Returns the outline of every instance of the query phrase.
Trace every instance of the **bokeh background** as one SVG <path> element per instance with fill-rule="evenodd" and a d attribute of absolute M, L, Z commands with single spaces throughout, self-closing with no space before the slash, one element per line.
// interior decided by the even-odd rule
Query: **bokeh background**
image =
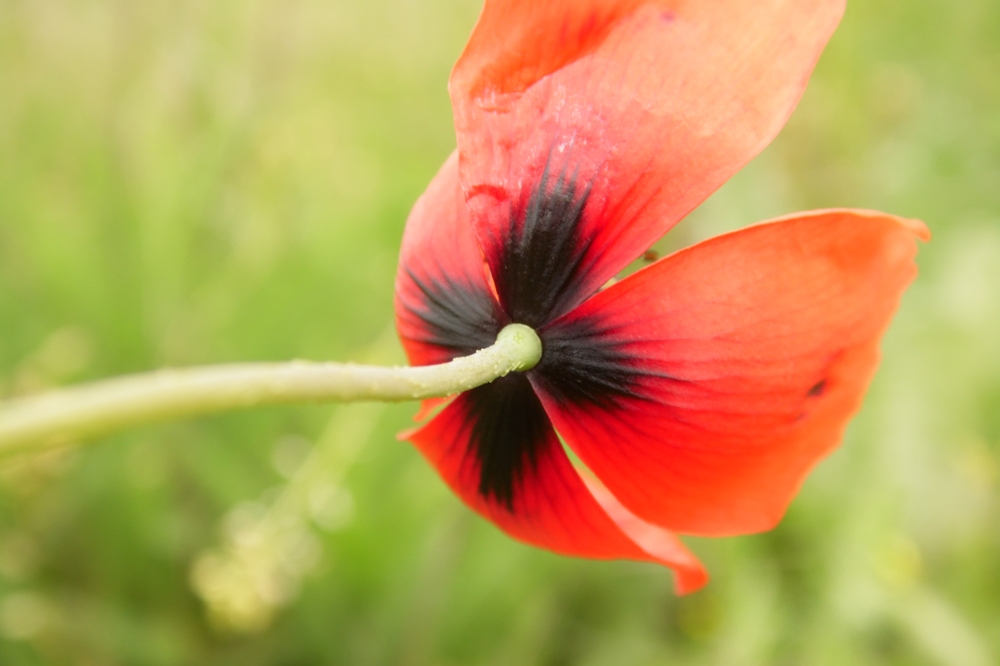
<path fill-rule="evenodd" d="M 921 271 L 885 341 L 883 366 L 842 447 L 813 473 L 780 526 L 768 534 L 721 540 L 688 540 L 714 574 L 708 589 L 676 599 L 669 572 L 649 564 L 569 560 L 515 543 L 465 509 L 410 447 L 394 440 L 413 415 L 413 405 L 273 408 L 142 429 L 88 445 L 0 463 L 0 665 L 255 664 L 918 665 L 983 666 L 1000 661 L 1000 7 L 996 0 L 854 0 L 792 121 L 773 145 L 658 245 L 664 252 L 761 219 L 819 206 L 866 206 L 926 220 L 936 237 L 919 254 Z M 0 395 L 9 396 L 108 375 L 172 365 L 294 358 L 402 361 L 390 324 L 395 258 L 407 210 L 454 145 L 445 81 L 479 10 L 478 0 L 0 0 Z"/>

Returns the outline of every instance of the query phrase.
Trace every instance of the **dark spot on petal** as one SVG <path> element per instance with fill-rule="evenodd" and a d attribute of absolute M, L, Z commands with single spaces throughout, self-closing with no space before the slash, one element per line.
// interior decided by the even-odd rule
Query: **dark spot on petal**
<path fill-rule="evenodd" d="M 542 360 L 531 373 L 533 378 L 544 384 L 547 392 L 559 399 L 578 405 L 597 406 L 606 409 L 613 408 L 617 398 L 644 398 L 640 382 L 649 370 L 643 371 L 641 360 L 627 351 L 624 343 L 597 321 L 578 319 L 571 322 L 557 323 L 540 331 L 543 347 Z"/>
<path fill-rule="evenodd" d="M 656 250 L 650 249 L 646 250 L 642 256 L 642 259 L 647 262 L 656 262 L 659 258 L 659 254 Z"/>
<path fill-rule="evenodd" d="M 494 298 L 482 288 L 477 288 L 447 277 L 421 280 L 410 271 L 409 276 L 421 292 L 423 302 L 421 308 L 411 308 L 412 312 L 424 322 L 426 334 L 418 341 L 447 349 L 452 358 L 467 355 L 493 344 L 500 329 L 508 323 Z"/>
<path fill-rule="evenodd" d="M 524 373 L 514 373 L 490 383 L 471 390 L 464 394 L 468 407 L 467 418 L 472 422 L 471 449 L 479 465 L 479 494 L 484 498 L 512 510 L 517 489 L 526 476 L 535 471 L 542 447 L 554 437 L 551 423 Z"/>
<path fill-rule="evenodd" d="M 826 389 L 827 382 L 826 378 L 818 382 L 811 387 L 807 393 L 807 397 L 818 397 L 823 395 Z"/>
<path fill-rule="evenodd" d="M 661 20 L 666 23 L 672 23 L 676 18 L 676 14 L 672 11 L 665 11 L 661 13 Z"/>
<path fill-rule="evenodd" d="M 580 228 L 589 195 L 589 187 L 578 185 L 574 176 L 565 169 L 554 178 L 547 164 L 540 181 L 523 204 L 515 210 L 500 250 L 503 255 L 494 264 L 494 278 L 501 303 L 512 321 L 538 328 L 562 313 L 577 301 L 585 270 L 583 262 L 590 241 L 581 237 Z"/>

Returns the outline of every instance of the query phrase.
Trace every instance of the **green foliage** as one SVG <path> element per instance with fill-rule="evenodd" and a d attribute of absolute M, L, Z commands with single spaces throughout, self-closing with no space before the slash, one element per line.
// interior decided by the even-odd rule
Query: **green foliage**
<path fill-rule="evenodd" d="M 692 543 L 715 575 L 706 591 L 677 600 L 667 572 L 650 564 L 573 561 L 516 544 L 462 507 L 415 451 L 393 438 L 410 423 L 413 406 L 336 410 L 323 406 L 269 409 L 140 430 L 77 450 L 68 449 L 0 468 L 0 664 L 402 664 L 987 665 L 1000 658 L 1000 343 L 1000 76 L 1000 5 L 993 0 L 873 0 L 852 4 L 793 120 L 775 143 L 662 242 L 664 251 L 768 217 L 819 206 L 873 207 L 926 220 L 936 237 L 920 254 L 921 272 L 884 344 L 884 364 L 842 448 L 816 469 L 780 527 L 766 535 Z M 395 258 L 406 212 L 454 145 L 445 81 L 478 12 L 477 0 L 143 2 L 0 0 L 0 396 L 157 366 L 242 360 L 401 358 L 396 345 L 377 341 L 391 321 Z M 302 478 L 303 441 L 323 441 L 309 464 L 325 468 L 335 487 Z"/>

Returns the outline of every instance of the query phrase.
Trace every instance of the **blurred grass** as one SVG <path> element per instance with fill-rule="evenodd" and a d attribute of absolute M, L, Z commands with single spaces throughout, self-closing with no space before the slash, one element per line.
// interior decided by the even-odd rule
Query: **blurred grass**
<path fill-rule="evenodd" d="M 578 562 L 520 546 L 466 511 L 411 449 L 394 441 L 414 407 L 389 407 L 346 477 L 355 519 L 316 533 L 320 553 L 296 596 L 256 633 L 235 634 L 213 625 L 191 582 L 196 559 L 225 540 L 228 516 L 247 503 L 272 502 L 287 475 L 289 443 L 318 439 L 333 409 L 320 406 L 264 410 L 148 429 L 0 469 L 0 664 L 647 664 L 986 665 L 1000 660 L 1000 342 L 1000 5 L 993 0 L 875 0 L 852 3 L 796 115 L 774 144 L 662 242 L 664 251 L 765 218 L 816 206 L 867 206 L 925 219 L 936 236 L 920 255 L 921 273 L 885 342 L 883 367 L 843 447 L 813 473 L 782 525 L 767 535 L 693 543 L 715 576 L 705 592 L 676 600 L 668 573 L 647 564 Z M 445 81 L 479 9 L 476 0 L 251 1 L 0 0 L 0 393 L 9 395 L 125 371 L 226 360 L 358 358 L 390 320 L 395 254 L 407 211 L 454 144 Z"/>

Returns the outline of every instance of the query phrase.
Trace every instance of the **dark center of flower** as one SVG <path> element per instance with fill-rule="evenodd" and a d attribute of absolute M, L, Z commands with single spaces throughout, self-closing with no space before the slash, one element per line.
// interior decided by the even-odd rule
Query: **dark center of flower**
<path fill-rule="evenodd" d="M 513 374 L 463 394 L 459 405 L 471 425 L 469 450 L 478 468 L 480 496 L 514 510 L 518 489 L 538 471 L 537 464 L 548 446 L 558 446 L 550 421 L 531 383 L 535 383 L 557 401 L 613 409 L 624 397 L 641 398 L 637 360 L 602 322 L 577 319 L 572 323 L 552 323 L 579 295 L 582 260 L 590 240 L 580 236 L 589 190 L 562 173 L 550 187 L 547 168 L 542 180 L 511 219 L 509 231 L 499 248 L 503 256 L 495 264 L 494 277 L 500 304 L 485 289 L 446 279 L 425 284 L 411 275 L 424 294 L 424 308 L 418 313 L 427 326 L 427 342 L 449 350 L 453 357 L 469 354 L 493 343 L 499 330 L 508 323 L 523 323 L 536 329 L 543 343 L 542 361 L 530 372 Z"/>
<path fill-rule="evenodd" d="M 523 203 L 513 210 L 508 229 L 498 250 L 501 254 L 500 260 L 490 262 L 494 269 L 494 279 L 502 306 L 513 321 L 539 328 L 561 314 L 579 296 L 584 258 L 591 240 L 582 235 L 582 223 L 590 191 L 589 186 L 580 186 L 565 171 L 553 180 L 547 165 L 538 184 Z"/>

